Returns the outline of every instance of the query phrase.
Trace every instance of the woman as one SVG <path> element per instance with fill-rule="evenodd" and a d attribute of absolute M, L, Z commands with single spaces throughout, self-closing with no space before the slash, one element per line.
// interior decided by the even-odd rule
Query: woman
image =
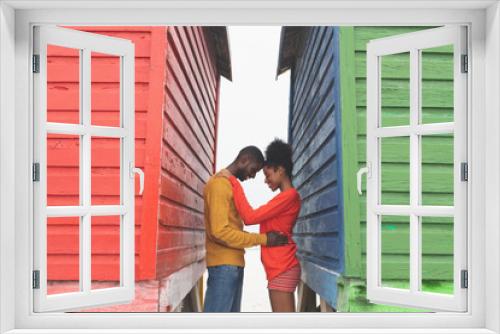
<path fill-rule="evenodd" d="M 233 175 L 229 178 L 233 188 L 234 203 L 242 219 L 246 225 L 260 224 L 260 234 L 273 230 L 280 232 L 288 236 L 290 242 L 286 245 L 277 247 L 268 247 L 262 246 L 261 253 L 261 259 L 267 274 L 269 295 L 273 312 L 295 312 L 295 303 L 294 292 L 300 279 L 300 266 L 296 256 L 296 246 L 291 237 L 293 228 L 300 209 L 300 197 L 297 191 L 293 186 L 291 180 L 292 166 L 293 168 L 291 146 L 278 139 L 268 145 L 265 153 L 266 159 L 264 166 L 265 182 L 272 191 L 281 190 L 278 194 L 266 204 L 254 210 L 249 204 L 239 181 Z"/>

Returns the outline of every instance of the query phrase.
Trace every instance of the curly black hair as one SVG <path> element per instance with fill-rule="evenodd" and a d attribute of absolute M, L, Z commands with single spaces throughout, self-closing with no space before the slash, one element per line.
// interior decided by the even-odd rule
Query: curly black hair
<path fill-rule="evenodd" d="M 267 147 L 265 153 L 266 159 L 265 166 L 278 167 L 280 166 L 284 168 L 287 175 L 291 178 L 292 176 L 293 163 L 292 160 L 292 149 L 290 145 L 280 139 L 276 138 Z"/>

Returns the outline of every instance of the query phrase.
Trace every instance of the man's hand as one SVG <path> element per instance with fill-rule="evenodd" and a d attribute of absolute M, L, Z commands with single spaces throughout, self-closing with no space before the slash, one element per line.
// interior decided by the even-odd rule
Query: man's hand
<path fill-rule="evenodd" d="M 266 232 L 267 238 L 267 245 L 265 246 L 271 247 L 276 246 L 280 246 L 284 245 L 288 243 L 288 237 L 285 235 L 275 231 L 271 231 L 267 233 Z"/>

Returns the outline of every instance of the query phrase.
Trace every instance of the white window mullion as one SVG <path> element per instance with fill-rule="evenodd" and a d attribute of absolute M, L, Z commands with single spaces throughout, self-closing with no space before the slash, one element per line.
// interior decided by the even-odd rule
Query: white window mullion
<path fill-rule="evenodd" d="M 121 190 L 121 200 L 123 205 L 127 211 L 121 218 L 120 239 L 120 283 L 132 297 L 134 292 L 133 288 L 135 279 L 135 269 L 134 265 L 135 247 L 135 224 L 134 205 L 135 199 L 134 184 L 134 174 L 129 170 L 129 166 L 134 166 L 135 162 L 135 153 L 134 149 L 135 133 L 134 98 L 135 75 L 134 66 L 134 45 L 130 43 L 129 48 L 122 58 L 120 63 L 122 68 L 121 72 L 120 101 L 120 116 L 122 124 L 126 134 L 121 141 Z"/>
<path fill-rule="evenodd" d="M 80 283 L 82 287 L 82 291 L 87 292 L 91 291 L 91 218 L 90 211 L 87 211 L 81 219 L 80 240 Z M 85 128 L 91 124 L 91 51 L 88 49 L 83 49 L 82 55 L 81 78 L 81 91 L 82 97 L 80 101 L 81 109 L 82 124 Z M 81 153 L 81 176 L 80 180 L 82 187 L 82 205 L 88 209 L 91 205 L 91 136 L 88 132 L 83 134 L 82 138 Z"/>
<path fill-rule="evenodd" d="M 454 117 L 456 128 L 454 136 L 454 204 L 455 208 L 454 223 L 454 287 L 456 295 L 461 296 L 461 307 L 465 310 L 467 303 L 467 290 L 461 286 L 461 270 L 468 270 L 467 256 L 468 252 L 467 243 L 467 224 L 467 206 L 460 203 L 467 203 L 467 182 L 462 181 L 461 176 L 461 163 L 465 162 L 469 163 L 467 152 L 467 109 L 468 103 L 467 94 L 459 94 L 468 90 L 466 77 L 468 73 L 462 73 L 462 56 L 468 54 L 467 37 L 467 32 L 464 26 L 458 30 L 457 42 L 454 46 L 454 76 L 456 80 L 454 82 Z M 469 175 L 471 175 L 470 170 L 474 166 L 469 166 Z M 468 272 L 469 280 L 473 274 Z"/>
<path fill-rule="evenodd" d="M 409 136 L 412 134 L 425 135 L 448 134 L 453 134 L 455 126 L 453 122 L 442 122 L 444 123 L 421 124 L 417 124 L 410 126 L 403 126 L 385 127 L 377 128 L 375 131 L 375 136 L 380 138 L 389 137 L 402 137 Z"/>
<path fill-rule="evenodd" d="M 89 134 L 93 136 L 105 137 L 116 138 L 120 138 L 126 136 L 126 130 L 122 128 L 103 126 L 76 124 L 57 123 L 51 122 L 47 122 L 46 127 L 48 133 L 66 134 L 73 135 L 82 135 Z"/>
<path fill-rule="evenodd" d="M 82 217 L 88 213 L 94 216 L 113 216 L 126 214 L 128 210 L 122 205 L 97 205 L 95 206 L 50 206 L 46 208 L 47 217 L 76 217 L 74 216 Z"/>
<path fill-rule="evenodd" d="M 47 59 L 47 49 L 46 42 L 43 35 L 37 27 L 35 33 L 34 53 L 39 55 L 40 59 L 40 72 L 36 75 L 38 80 L 34 80 L 33 94 L 34 106 L 34 121 L 36 125 L 34 128 L 34 137 L 37 145 L 34 145 L 34 162 L 39 163 L 40 173 L 40 182 L 34 182 L 34 235 L 47 236 L 47 217 L 46 212 L 47 198 L 47 135 L 45 126 L 47 117 L 47 97 L 45 93 L 47 90 L 47 62 L 42 60 Z M 41 303 L 42 296 L 47 296 L 47 273 L 48 269 L 47 252 L 47 237 L 35 239 L 36 254 L 42 255 L 34 257 L 34 270 L 39 270 L 40 276 L 40 288 L 34 290 L 35 299 L 34 304 L 35 311 L 41 309 Z"/>
<path fill-rule="evenodd" d="M 410 137 L 410 206 L 414 208 L 420 204 L 421 184 L 421 170 L 420 137 L 414 130 L 419 125 L 420 113 L 420 75 L 419 50 L 414 49 L 410 51 L 410 127 L 412 130 Z M 420 238 L 419 217 L 412 213 L 410 216 L 410 249 L 410 291 L 415 292 L 420 289 L 420 278 L 421 274 L 420 267 L 421 258 L 420 253 Z"/>
<path fill-rule="evenodd" d="M 381 285 L 381 234 L 380 217 L 377 213 L 375 208 L 379 206 L 379 201 L 381 192 L 380 185 L 380 139 L 376 137 L 376 132 L 381 121 L 380 118 L 380 99 L 381 95 L 380 72 L 380 58 L 368 51 L 367 56 L 367 150 L 367 166 L 371 166 L 372 170 L 367 176 L 367 190 L 366 194 L 367 212 L 367 235 L 371 237 L 367 239 L 367 279 L 367 287 L 369 291 L 374 291 Z M 370 44 L 366 47 L 370 49 Z"/>

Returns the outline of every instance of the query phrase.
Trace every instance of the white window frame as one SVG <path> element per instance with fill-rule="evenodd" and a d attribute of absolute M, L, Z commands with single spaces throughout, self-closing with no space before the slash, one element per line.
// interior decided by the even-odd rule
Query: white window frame
<path fill-rule="evenodd" d="M 34 248 L 34 269 L 39 271 L 39 288 L 34 290 L 34 312 L 59 311 L 68 311 L 113 304 L 127 303 L 132 301 L 135 295 L 135 259 L 134 184 L 135 128 L 134 101 L 135 75 L 134 44 L 128 40 L 51 26 L 36 26 L 34 32 L 34 53 L 39 56 L 39 73 L 33 73 L 34 111 L 34 139 L 33 149 L 35 162 L 40 164 L 40 180 L 33 183 L 34 215 L 34 228 L 33 232 Z M 79 124 L 71 124 L 47 122 L 47 51 L 49 44 L 78 50 L 80 79 L 79 110 L 80 120 Z M 79 237 L 79 291 L 47 295 L 47 221 L 48 217 L 76 217 L 80 218 Z M 80 183 L 79 192 L 80 204 L 73 206 L 47 206 L 47 134 L 62 134 L 77 135 L 80 139 L 79 179 Z M 120 123 L 118 127 L 101 126 L 91 125 L 91 64 L 92 52 L 98 52 L 119 57 Z M 91 219 L 96 216 L 120 216 L 119 232 L 120 272 L 119 286 L 105 289 L 92 289 L 91 256 Z M 91 151 L 92 139 L 96 137 L 114 138 L 120 140 L 120 205 L 91 205 Z"/>
<path fill-rule="evenodd" d="M 500 191 L 500 151 L 499 116 L 500 100 L 500 11 L 496 1 L 361 1 L 308 1 L 284 2 L 279 0 L 226 2 L 185 0 L 181 2 L 132 1 L 126 2 L 102 1 L 27 1 L 7 0 L 0 3 L 0 155 L 0 216 L 0 333 L 45 333 L 49 332 L 82 333 L 110 333 L 112 329 L 127 329 L 128 333 L 151 332 L 152 328 L 164 329 L 161 332 L 181 332 L 173 328 L 191 328 L 190 333 L 217 333 L 226 332 L 267 333 L 271 332 L 302 333 L 329 333 L 354 332 L 345 328 L 357 329 L 358 333 L 386 333 L 390 327 L 392 333 L 500 333 L 499 251 Z M 30 25 L 35 24 L 153 25 L 194 24 L 218 25 L 222 24 L 257 25 L 275 24 L 318 25 L 406 25 L 469 24 L 471 29 L 471 86 L 468 124 L 470 160 L 469 219 L 474 226 L 469 236 L 469 256 L 472 260 L 467 313 L 403 314 L 32 314 L 31 293 L 30 228 L 32 220 L 30 189 L 32 122 L 30 117 L 31 103 L 27 89 L 30 85 Z M 15 63 L 15 71 L 10 67 Z"/>
<path fill-rule="evenodd" d="M 465 26 L 445 26 L 370 41 L 367 45 L 367 165 L 371 169 L 367 175 L 367 297 L 371 302 L 441 311 L 455 311 L 462 312 L 467 310 L 467 289 L 461 287 L 461 270 L 467 270 L 467 182 L 461 179 L 461 163 L 467 163 L 467 87 L 468 73 L 462 73 L 462 55 L 467 55 L 467 31 Z M 421 91 L 422 51 L 426 49 L 453 44 L 454 122 L 422 124 Z M 453 294 L 441 294 L 422 291 L 421 286 L 422 257 L 421 220 L 424 217 L 454 217 L 453 232 Z M 454 165 L 453 172 L 454 206 L 421 206 L 421 178 L 422 168 L 421 135 L 454 134 L 453 153 Z M 404 53 L 409 53 L 410 92 L 409 107 L 410 111 L 409 124 L 405 126 L 383 127 L 381 100 L 382 60 L 384 56 Z M 400 289 L 382 286 L 382 216 L 409 216 L 409 289 Z M 381 168 L 382 150 L 381 139 L 403 137 L 409 139 L 409 169 L 410 201 L 409 205 L 386 205 L 381 202 L 382 192 Z"/>

